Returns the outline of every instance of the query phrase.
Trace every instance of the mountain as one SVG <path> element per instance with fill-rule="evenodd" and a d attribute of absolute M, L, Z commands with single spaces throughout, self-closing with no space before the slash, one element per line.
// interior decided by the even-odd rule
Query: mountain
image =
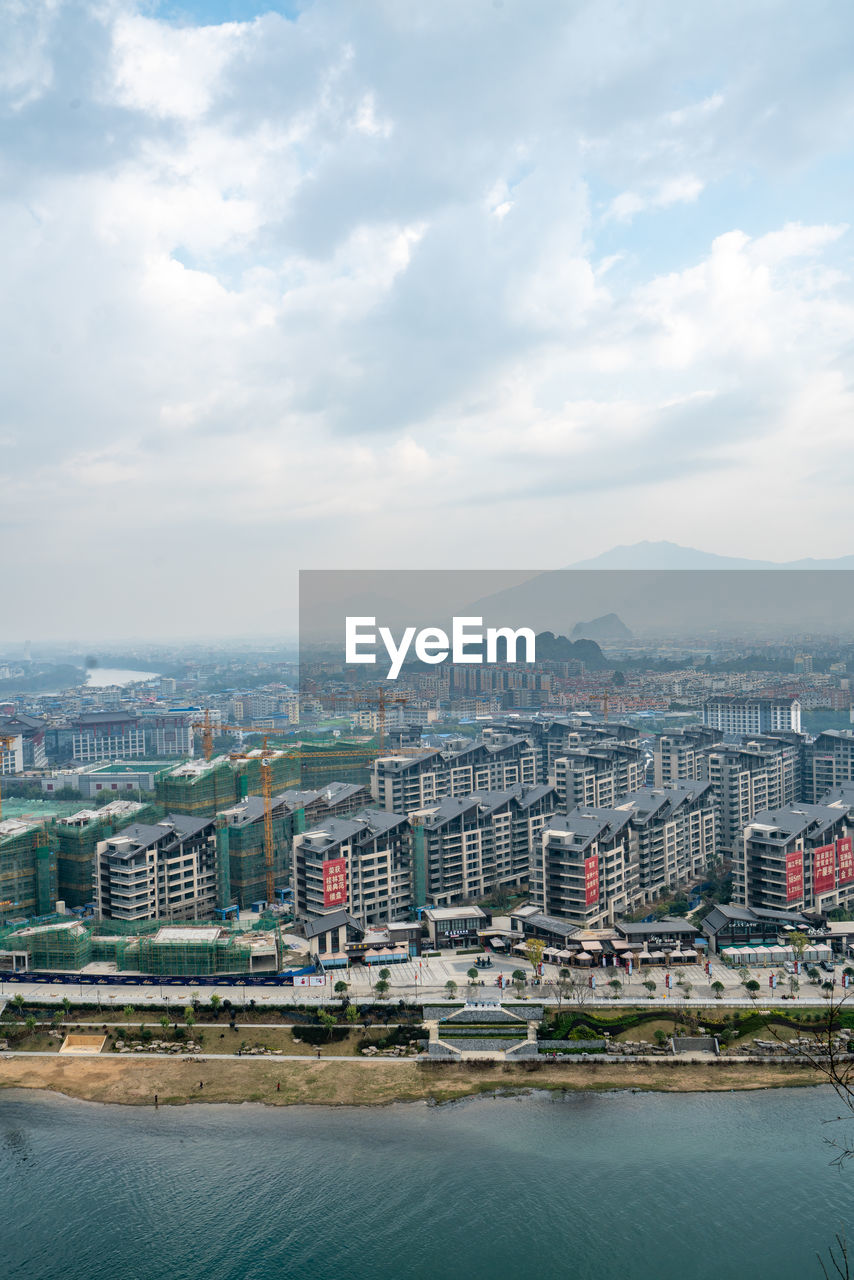
<path fill-rule="evenodd" d="M 633 634 L 616 613 L 609 613 L 585 623 L 581 622 L 574 627 L 571 634 L 572 640 L 587 639 L 592 640 L 600 644 L 629 643 L 633 638 Z"/>
<path fill-rule="evenodd" d="M 849 570 L 854 568 L 854 555 L 820 559 L 807 558 L 786 562 L 778 562 L 720 555 L 687 547 L 668 541 L 642 541 L 635 544 L 617 546 L 595 557 L 570 564 L 568 569 L 655 570 L 758 570 Z"/>
<path fill-rule="evenodd" d="M 536 655 L 539 660 L 564 661 L 582 661 L 587 669 L 602 670 L 607 664 L 598 643 L 590 639 L 584 637 L 574 642 L 562 635 L 556 635 L 548 630 L 536 636 Z"/>

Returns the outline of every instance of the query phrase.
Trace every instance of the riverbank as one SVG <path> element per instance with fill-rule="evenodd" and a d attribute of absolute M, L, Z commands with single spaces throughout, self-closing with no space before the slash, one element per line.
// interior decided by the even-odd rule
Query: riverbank
<path fill-rule="evenodd" d="M 587 1063 L 479 1065 L 345 1059 L 300 1062 L 265 1059 L 241 1061 L 186 1061 L 116 1058 L 9 1058 L 0 1059 L 0 1088 L 26 1088 L 49 1091 L 84 1100 L 115 1104 L 152 1105 L 177 1105 L 194 1102 L 343 1105 L 370 1106 L 409 1101 L 445 1102 L 482 1093 L 527 1091 L 531 1089 L 579 1091 L 634 1090 L 670 1093 L 740 1091 L 823 1084 L 823 1078 L 810 1066 L 742 1063 Z"/>

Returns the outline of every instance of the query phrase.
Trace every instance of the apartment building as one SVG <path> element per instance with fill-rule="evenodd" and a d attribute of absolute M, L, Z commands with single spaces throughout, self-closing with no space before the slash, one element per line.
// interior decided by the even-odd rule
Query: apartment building
<path fill-rule="evenodd" d="M 564 918 L 586 928 L 608 925 L 622 914 L 652 904 L 664 893 L 703 875 L 716 851 L 717 803 L 710 783 L 684 782 L 670 788 L 642 789 L 609 807 L 580 806 L 568 814 L 550 819 L 545 825 L 540 848 L 532 859 L 531 888 L 532 900 L 544 914 Z"/>
<path fill-rule="evenodd" d="M 425 808 L 447 797 L 466 796 L 481 790 L 503 790 L 516 785 L 534 786 L 540 780 L 537 767 L 537 752 L 525 737 L 505 735 L 499 740 L 474 743 L 454 750 L 436 750 L 412 757 L 391 756 L 378 758 L 374 763 L 371 788 L 372 795 L 379 806 L 391 812 L 406 813 Z"/>
<path fill-rule="evenodd" d="M 718 835 L 720 851 L 726 855 L 734 855 L 740 852 L 744 828 L 761 811 L 793 804 L 799 797 L 800 763 L 799 740 L 767 735 L 738 745 L 712 747 L 699 757 L 700 777 L 713 785 L 719 809 L 719 824 Z"/>
<path fill-rule="evenodd" d="M 557 791 L 562 811 L 567 813 L 578 806 L 593 807 L 610 807 L 643 785 L 645 768 L 644 754 L 639 748 L 616 742 L 610 743 L 605 742 L 597 746 L 577 746 L 554 760 L 550 777 Z"/>
<path fill-rule="evenodd" d="M 569 814 L 554 816 L 544 829 L 536 861 L 536 889 L 532 886 L 533 901 L 543 914 L 567 920 L 581 928 L 594 929 L 612 925 L 619 916 L 633 910 L 643 902 L 637 856 L 632 847 L 630 810 L 579 808 Z"/>
<path fill-rule="evenodd" d="M 582 747 L 617 746 L 636 748 L 640 747 L 640 733 L 635 727 L 614 722 L 596 721 L 576 714 L 558 718 L 526 717 L 511 718 L 483 732 L 484 741 L 500 740 L 501 735 L 511 734 L 522 735 L 531 743 L 537 754 L 538 779 L 553 779 L 555 761 L 569 751 Z"/>
<path fill-rule="evenodd" d="M 654 751 L 654 787 L 669 786 L 680 782 L 699 780 L 703 775 L 702 762 L 711 747 L 721 745 L 722 735 L 715 729 L 702 726 L 691 726 L 662 734 L 657 738 Z"/>
<path fill-rule="evenodd" d="M 21 737 L 21 756 L 23 769 L 39 769 L 48 767 L 45 749 L 45 732 L 46 722 L 40 718 L 19 713 L 0 718 L 0 737 Z"/>
<path fill-rule="evenodd" d="M 817 803 L 825 793 L 854 780 L 854 730 L 823 731 L 812 742 L 805 745 L 803 751 L 803 767 L 802 798 L 809 803 Z"/>
<path fill-rule="evenodd" d="M 415 906 L 431 903 L 441 908 L 485 897 L 499 889 L 517 888 L 528 883 L 532 856 L 539 847 L 542 830 L 557 809 L 557 792 L 549 785 L 519 786 L 504 790 L 476 792 L 467 797 L 447 797 L 435 805 L 409 814 L 413 837 L 413 886 Z"/>
<path fill-rule="evenodd" d="M 174 813 L 156 824 L 134 824 L 97 844 L 94 862 L 94 898 L 99 916 L 120 920 L 169 920 L 210 918 L 217 904 L 217 851 L 214 821 Z"/>
<path fill-rule="evenodd" d="M 750 908 L 795 911 L 827 911 L 839 907 L 854 908 L 854 855 L 852 851 L 853 811 L 843 799 L 828 804 L 797 804 L 759 812 L 745 828 L 741 855 L 735 868 L 733 902 Z"/>
<path fill-rule="evenodd" d="M 9 775 L 20 773 L 24 769 L 23 758 L 23 739 L 20 732 L 13 734 L 10 730 L 0 741 L 0 774 Z"/>
<path fill-rule="evenodd" d="M 747 698 L 734 695 L 713 698 L 703 704 L 703 724 L 731 737 L 741 737 L 783 730 L 799 733 L 801 729 L 801 704 L 796 698 L 786 697 L 779 699 L 753 697 Z"/>
<path fill-rule="evenodd" d="M 617 809 L 631 813 L 631 840 L 633 855 L 637 857 L 639 885 L 649 903 L 655 901 L 663 891 L 702 877 L 717 853 L 717 801 L 711 784 L 702 782 L 680 782 L 669 787 L 641 790 L 621 801 Z"/>
<path fill-rule="evenodd" d="M 325 820 L 322 825 L 293 836 L 292 882 L 296 917 L 309 920 L 343 909 L 365 926 L 407 915 L 412 905 L 412 862 L 411 829 L 405 816 L 381 810 L 365 810 L 358 816 Z"/>

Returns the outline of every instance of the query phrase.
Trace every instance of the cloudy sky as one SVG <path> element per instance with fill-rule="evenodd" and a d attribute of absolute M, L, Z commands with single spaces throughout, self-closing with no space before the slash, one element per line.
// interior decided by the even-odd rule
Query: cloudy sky
<path fill-rule="evenodd" d="M 1 637 L 267 633 L 290 624 L 297 568 L 559 567 L 622 542 L 664 538 L 728 554 L 785 559 L 854 553 L 850 513 L 854 299 L 851 286 L 854 9 L 844 3 L 756 0 L 681 5 L 647 0 L 314 0 L 272 6 L 243 0 L 159 4 L 117 0 L 0 0 L 2 387 L 0 410 Z"/>

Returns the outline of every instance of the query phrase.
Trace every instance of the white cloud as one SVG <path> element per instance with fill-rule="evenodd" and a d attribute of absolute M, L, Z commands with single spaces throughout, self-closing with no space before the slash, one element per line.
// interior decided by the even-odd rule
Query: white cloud
<path fill-rule="evenodd" d="M 631 2 L 575 10 L 521 3 L 423 6 L 308 4 L 294 22 L 270 13 L 250 23 L 174 27 L 119 0 L 101 9 L 58 0 L 37 7 L 7 3 L 3 18 L 14 52 L 0 78 L 10 132 L 0 213 L 0 290 L 17 304 L 0 316 L 0 437 L 9 441 L 2 519 L 27 548 L 33 571 L 7 586 L 24 602 L 41 563 L 121 560 L 141 521 L 159 558 L 149 617 L 185 607 L 168 549 L 178 535 L 197 550 L 200 592 L 222 588 L 203 552 L 207 541 L 227 539 L 248 596 L 274 571 L 282 582 L 298 563 L 506 563 L 569 562 L 610 542 L 663 535 L 668 511 L 684 522 L 677 541 L 708 540 L 716 524 L 703 513 L 704 479 L 712 470 L 743 504 L 726 527 L 780 526 L 780 554 L 823 553 L 814 522 L 789 518 L 809 498 L 804 485 L 841 486 L 850 414 L 852 301 L 847 234 L 835 207 L 818 216 L 815 178 L 803 166 L 842 139 L 838 123 L 854 103 L 841 49 L 848 16 L 782 21 L 770 42 L 761 4 L 698 10 L 680 27 Z M 696 209 L 698 233 L 671 242 L 663 210 Z M 105 550 L 105 517 L 133 511 L 125 545 L 121 525 Z M 821 537 L 847 538 L 847 523 L 837 514 L 823 521 Z M 603 210 L 600 192 L 620 192 Z"/>

